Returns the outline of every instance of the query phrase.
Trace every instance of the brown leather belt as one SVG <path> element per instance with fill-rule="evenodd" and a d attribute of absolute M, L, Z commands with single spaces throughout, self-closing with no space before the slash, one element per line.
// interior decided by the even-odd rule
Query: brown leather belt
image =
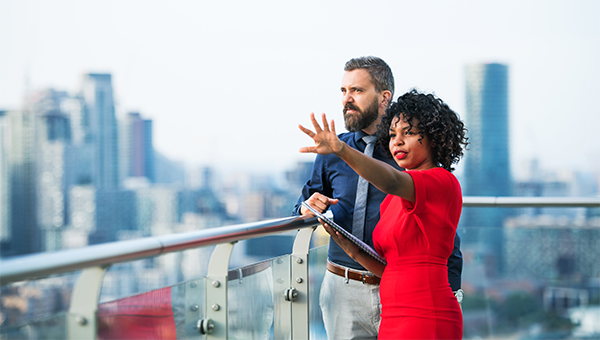
<path fill-rule="evenodd" d="M 338 275 L 345 278 L 355 280 L 363 283 L 372 284 L 380 284 L 380 278 L 376 276 L 372 275 L 367 275 L 360 272 L 355 271 L 351 269 L 346 269 L 328 261 L 326 266 L 327 270 L 334 274 Z"/>

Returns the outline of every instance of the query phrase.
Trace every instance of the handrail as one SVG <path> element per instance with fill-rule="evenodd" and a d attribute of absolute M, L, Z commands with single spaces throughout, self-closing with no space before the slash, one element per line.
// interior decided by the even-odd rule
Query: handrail
<path fill-rule="evenodd" d="M 575 207 L 600 208 L 600 197 L 530 197 L 508 196 L 504 197 L 482 196 L 463 196 L 463 207 Z"/>
<path fill-rule="evenodd" d="M 10 283 L 30 279 L 74 271 L 94 266 L 105 266 L 115 263 L 129 261 L 199 247 L 237 241 L 315 226 L 318 222 L 315 217 L 299 216 L 223 227 L 206 229 L 197 231 L 144 238 L 140 239 L 107 243 L 80 248 L 47 253 L 35 254 L 0 260 L 0 286 Z"/>

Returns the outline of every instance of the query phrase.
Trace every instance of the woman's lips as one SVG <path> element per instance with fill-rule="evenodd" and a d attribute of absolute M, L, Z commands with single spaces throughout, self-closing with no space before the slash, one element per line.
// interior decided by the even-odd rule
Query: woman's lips
<path fill-rule="evenodd" d="M 394 157 L 397 159 L 402 159 L 406 157 L 407 153 L 403 151 L 395 151 L 394 153 Z"/>

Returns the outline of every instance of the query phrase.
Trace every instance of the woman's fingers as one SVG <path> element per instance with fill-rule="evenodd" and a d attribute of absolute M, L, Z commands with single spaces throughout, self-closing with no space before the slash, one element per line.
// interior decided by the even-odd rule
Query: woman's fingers
<path fill-rule="evenodd" d="M 330 234 L 334 240 L 335 241 L 338 237 L 338 235 L 337 231 L 336 231 L 327 224 L 325 223 L 320 219 L 319 220 L 319 221 L 322 225 L 328 234 Z"/>
<path fill-rule="evenodd" d="M 299 150 L 300 153 L 317 153 L 316 147 L 301 147 Z"/>
<path fill-rule="evenodd" d="M 318 133 L 324 131 L 321 128 L 321 127 L 317 121 L 313 113 L 310 114 L 311 122 L 312 122 L 316 132 L 318 135 Z"/>
<path fill-rule="evenodd" d="M 315 141 L 315 146 L 309 147 L 303 147 L 299 149 L 299 153 L 316 153 L 325 155 L 334 152 L 334 146 L 337 147 L 340 142 L 336 137 L 334 121 L 332 119 L 330 127 L 324 112 L 322 116 L 323 129 L 316 119 L 314 113 L 310 113 L 310 118 L 315 130 L 314 132 L 311 130 L 299 124 L 299 129 Z"/>
<path fill-rule="evenodd" d="M 329 125 L 327 121 L 326 115 L 327 114 L 323 113 L 322 114 L 323 130 L 327 132 L 329 132 Z"/>
<path fill-rule="evenodd" d="M 311 130 L 306 128 L 299 124 L 298 126 L 300 130 L 306 134 L 310 137 L 313 138 L 316 134 L 312 131 Z"/>
<path fill-rule="evenodd" d="M 307 128 L 306 128 L 299 124 L 298 126 L 300 130 L 312 138 L 321 132 L 333 132 L 335 135 L 335 124 L 333 120 L 331 122 L 331 129 L 329 124 L 327 121 L 326 115 L 324 112 L 322 115 L 322 119 L 323 127 L 322 129 L 320 125 L 317 121 L 313 113 L 310 114 L 311 121 L 315 129 L 315 132 Z"/>
<path fill-rule="evenodd" d="M 316 134 L 312 131 L 311 130 L 306 128 L 301 125 L 298 125 L 299 129 L 311 138 L 313 138 Z M 299 150 L 300 153 L 315 153 L 316 151 L 316 147 L 312 146 L 310 147 L 301 147 Z"/>

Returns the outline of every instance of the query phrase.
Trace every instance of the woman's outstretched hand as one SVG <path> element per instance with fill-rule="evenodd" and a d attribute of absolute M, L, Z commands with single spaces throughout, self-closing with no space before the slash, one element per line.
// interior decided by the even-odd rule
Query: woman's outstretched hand
<path fill-rule="evenodd" d="M 340 141 L 336 133 L 334 120 L 331 121 L 331 129 L 327 121 L 326 116 L 323 112 L 322 116 L 323 128 L 321 128 L 315 117 L 313 112 L 310 116 L 314 127 L 315 132 L 300 125 L 299 126 L 300 130 L 313 139 L 315 146 L 309 147 L 303 147 L 298 150 L 302 153 L 317 153 L 323 155 L 340 152 L 344 148 L 344 143 Z"/>

